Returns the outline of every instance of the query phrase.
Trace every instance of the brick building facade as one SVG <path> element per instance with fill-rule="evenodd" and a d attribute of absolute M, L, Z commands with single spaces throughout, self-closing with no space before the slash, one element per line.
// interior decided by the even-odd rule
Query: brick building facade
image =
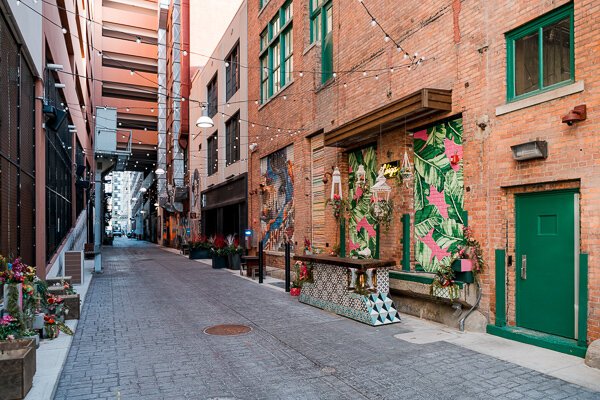
<path fill-rule="evenodd" d="M 249 99 L 259 99 L 258 105 L 249 107 L 249 120 L 258 123 L 249 129 L 249 141 L 258 143 L 249 167 L 249 224 L 262 235 L 281 228 L 271 208 L 293 218 L 284 230 L 299 249 L 305 237 L 328 252 L 338 240 L 338 226 L 326 204 L 332 182 L 328 174 L 336 164 L 342 171 L 345 195 L 349 188 L 349 164 L 357 149 L 374 146 L 377 166 L 393 161 L 402 162 L 404 153 L 419 167 L 409 185 L 393 185 L 394 219 L 388 232 L 380 231 L 380 258 L 394 258 L 401 269 L 403 249 L 402 214 L 410 215 L 410 270 L 398 275 L 399 280 L 413 281 L 423 262 L 423 250 L 414 222 L 423 228 L 423 206 L 415 198 L 415 183 L 429 182 L 431 175 L 423 171 L 421 150 L 437 140 L 431 136 L 456 121 L 463 134 L 452 143 L 440 138 L 447 159 L 439 155 L 447 178 L 462 175 L 463 185 L 458 185 L 465 212 L 439 216 L 437 224 L 448 219 L 469 226 L 483 247 L 486 265 L 479 277 L 483 297 L 478 305 L 488 324 L 489 332 L 521 340 L 514 327 L 531 329 L 564 338 L 560 350 L 577 354 L 592 341 L 600 338 L 600 272 L 598 265 L 600 242 L 597 236 L 599 179 L 595 139 L 590 134 L 598 129 L 597 45 L 599 34 L 593 23 L 600 11 L 591 1 L 541 3 L 521 1 L 491 5 L 468 1 L 394 2 L 287 1 L 248 2 L 248 27 Z M 270 155 L 291 145 L 293 187 L 290 208 L 264 203 L 265 192 L 273 181 L 258 165 Z M 532 141 L 547 142 L 547 157 L 517 162 L 510 147 Z M 549 245 L 546 236 L 558 236 L 556 262 L 549 262 L 536 249 Z M 586 104 L 587 119 L 568 125 L 560 120 L 576 106 Z M 515 209 L 516 202 L 538 218 L 538 231 L 526 236 L 530 221 Z M 474 304 L 475 285 L 464 285 L 464 299 L 466 304 Z M 433 185 L 422 195 L 431 206 L 443 190 L 432 191 Z M 277 248 L 266 244 L 270 264 L 279 265 Z M 569 328 L 564 330 L 531 316 L 532 311 Z M 553 297 L 567 299 L 567 308 L 551 309 Z M 450 252 L 442 245 L 432 249 L 439 259 Z M 291 49 L 294 64 L 288 62 Z"/>

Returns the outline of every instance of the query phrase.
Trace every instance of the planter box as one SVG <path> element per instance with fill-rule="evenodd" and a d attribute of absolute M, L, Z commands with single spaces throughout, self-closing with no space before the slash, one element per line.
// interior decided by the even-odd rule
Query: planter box
<path fill-rule="evenodd" d="M 458 259 L 453 262 L 452 266 L 452 270 L 456 272 L 471 272 L 473 269 L 473 260 L 469 259 Z"/>
<path fill-rule="evenodd" d="M 0 391 L 3 400 L 23 399 L 31 389 L 36 367 L 35 360 L 36 356 L 35 351 L 35 344 L 10 350 L 0 351 L 0 375 L 3 379 L 0 379 Z M 29 343 L 34 343 L 33 341 L 26 341 Z"/>
<path fill-rule="evenodd" d="M 229 268 L 233 270 L 239 270 L 241 265 L 241 255 L 239 254 L 230 254 L 229 257 Z"/>
<path fill-rule="evenodd" d="M 469 272 L 456 272 L 455 275 L 455 279 L 456 281 L 460 281 L 464 283 L 474 283 L 474 276 L 473 272 L 467 271 Z"/>
<path fill-rule="evenodd" d="M 46 278 L 46 283 L 47 283 L 49 287 L 56 285 L 60 285 L 64 283 L 68 283 L 71 284 L 72 277 L 70 276 L 64 276 L 60 277 Z"/>
<path fill-rule="evenodd" d="M 48 293 L 49 293 L 56 296 L 61 296 L 65 295 L 66 292 L 63 286 L 49 286 L 48 289 Z"/>
<path fill-rule="evenodd" d="M 37 330 L 43 329 L 44 325 L 44 318 L 45 314 L 43 313 L 37 313 L 33 318 L 32 325 L 32 329 Z"/>
<path fill-rule="evenodd" d="M 3 301 L 4 307 L 7 311 L 9 308 L 8 306 L 9 290 L 13 290 L 15 286 L 18 291 L 18 306 L 19 310 L 22 310 L 23 304 L 23 298 L 22 285 L 21 283 L 17 284 L 12 283 L 14 284 L 5 284 L 4 287 L 4 296 Z"/>
<path fill-rule="evenodd" d="M 64 306 L 68 309 L 68 313 L 65 314 L 65 319 L 70 320 L 76 319 L 80 319 L 80 294 L 75 294 L 73 295 L 65 295 L 61 296 L 64 301 Z"/>
<path fill-rule="evenodd" d="M 210 259 L 211 257 L 210 251 L 209 249 L 201 248 L 191 248 L 189 252 L 189 259 Z"/>
<path fill-rule="evenodd" d="M 227 256 L 213 256 L 212 259 L 212 268 L 217 269 L 227 268 L 228 261 Z"/>
<path fill-rule="evenodd" d="M 446 287 L 431 286 L 431 292 L 432 296 L 442 298 L 453 300 L 460 297 L 460 290 L 459 286 L 455 285 L 451 285 Z"/>

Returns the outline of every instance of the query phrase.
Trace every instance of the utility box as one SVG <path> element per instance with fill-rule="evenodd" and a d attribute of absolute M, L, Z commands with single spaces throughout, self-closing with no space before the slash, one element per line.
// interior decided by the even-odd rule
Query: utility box
<path fill-rule="evenodd" d="M 95 152 L 100 153 L 115 154 L 117 151 L 117 112 L 116 108 L 102 107 L 96 107 L 95 134 Z"/>

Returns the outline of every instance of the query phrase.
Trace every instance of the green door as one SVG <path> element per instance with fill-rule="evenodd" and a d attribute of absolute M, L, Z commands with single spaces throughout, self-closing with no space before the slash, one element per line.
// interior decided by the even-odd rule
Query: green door
<path fill-rule="evenodd" d="M 518 326 L 542 332 L 575 339 L 575 280 L 576 198 L 577 194 L 573 191 L 557 191 L 520 195 L 516 195 L 516 291 L 516 321 Z"/>

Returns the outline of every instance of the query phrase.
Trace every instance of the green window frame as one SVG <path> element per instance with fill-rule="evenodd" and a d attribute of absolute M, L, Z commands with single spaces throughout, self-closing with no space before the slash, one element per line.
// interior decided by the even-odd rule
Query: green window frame
<path fill-rule="evenodd" d="M 333 39 L 332 35 L 333 23 L 333 0 L 309 0 L 310 36 L 310 43 L 321 43 L 321 68 L 322 66 L 321 82 L 324 83 L 333 77 Z"/>
<path fill-rule="evenodd" d="M 293 5 L 292 1 L 288 1 L 280 8 L 262 32 L 260 36 L 260 51 L 259 58 L 261 67 L 260 92 L 260 101 L 262 105 L 289 83 L 293 81 L 293 9 Z"/>
<path fill-rule="evenodd" d="M 505 34 L 507 45 L 507 102 L 515 101 L 557 88 L 575 82 L 574 45 L 574 13 L 573 4 L 569 3 L 550 12 L 518 28 Z"/>
<path fill-rule="evenodd" d="M 259 0 L 259 10 L 261 10 L 268 4 L 270 0 Z"/>

